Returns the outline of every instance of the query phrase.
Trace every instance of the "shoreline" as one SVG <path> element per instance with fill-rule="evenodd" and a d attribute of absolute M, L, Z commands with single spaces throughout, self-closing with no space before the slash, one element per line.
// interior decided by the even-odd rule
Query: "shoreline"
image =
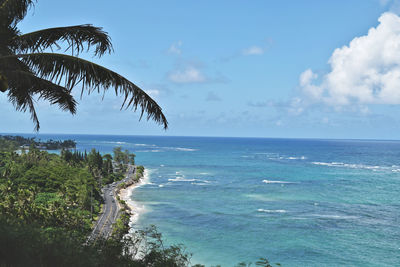
<path fill-rule="evenodd" d="M 136 222 L 139 218 L 140 214 L 144 212 L 145 208 L 132 200 L 131 196 L 133 195 L 133 191 L 137 188 L 148 183 L 149 177 L 149 171 L 145 168 L 144 171 L 143 175 L 139 180 L 139 181 L 135 183 L 135 182 L 125 188 L 120 189 L 118 193 L 117 194 L 118 196 L 121 200 L 125 201 L 126 205 L 129 208 L 125 211 L 130 215 L 130 220 L 129 224 L 130 226 Z"/>

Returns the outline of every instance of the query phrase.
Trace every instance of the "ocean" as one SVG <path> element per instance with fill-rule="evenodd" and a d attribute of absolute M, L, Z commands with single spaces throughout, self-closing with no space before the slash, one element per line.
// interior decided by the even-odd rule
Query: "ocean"
<path fill-rule="evenodd" d="M 140 209 L 140 215 L 131 227 L 141 229 L 154 224 L 162 234 L 167 244 L 182 244 L 193 254 L 192 263 L 211 265 L 233 266 L 240 262 L 255 262 L 261 257 L 266 257 L 273 263 L 279 263 L 283 266 L 400 266 L 400 141 L 239 138 L 86 135 L 50 135 L 40 134 L 39 139 L 75 139 L 79 150 L 89 150 L 94 147 L 104 153 L 111 153 L 114 146 L 120 146 L 135 153 L 137 164 L 144 165 L 148 172 L 147 182 L 133 191 L 132 199 Z"/>

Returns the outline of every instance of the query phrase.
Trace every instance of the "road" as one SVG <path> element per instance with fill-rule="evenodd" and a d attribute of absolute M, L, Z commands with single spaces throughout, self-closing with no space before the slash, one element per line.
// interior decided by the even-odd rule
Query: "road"
<path fill-rule="evenodd" d="M 115 222 L 118 216 L 120 208 L 116 198 L 116 189 L 120 183 L 129 181 L 135 173 L 135 166 L 131 165 L 128 165 L 128 170 L 126 175 L 124 179 L 120 181 L 109 184 L 102 188 L 103 195 L 104 201 L 103 207 L 103 211 L 92 232 L 87 241 L 93 241 L 100 237 L 108 238 L 112 232 L 112 226 Z"/>

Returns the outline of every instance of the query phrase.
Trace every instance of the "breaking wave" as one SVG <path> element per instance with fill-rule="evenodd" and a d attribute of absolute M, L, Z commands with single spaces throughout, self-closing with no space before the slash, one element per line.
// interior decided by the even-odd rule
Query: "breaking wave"
<path fill-rule="evenodd" d="M 362 164 L 355 164 L 339 162 L 312 162 L 312 164 L 321 166 L 334 167 L 338 167 L 356 169 L 364 169 L 376 171 L 377 170 L 390 170 L 397 173 L 398 169 L 399 171 L 398 166 L 394 166 L 394 165 L 390 167 L 388 166 L 368 165 Z"/>
<path fill-rule="evenodd" d="M 293 182 L 282 181 L 272 180 L 264 180 L 261 182 L 268 184 L 292 184 Z"/>
<path fill-rule="evenodd" d="M 261 209 L 256 210 L 259 212 L 270 213 L 285 213 L 288 211 L 281 209 L 275 210 Z"/>

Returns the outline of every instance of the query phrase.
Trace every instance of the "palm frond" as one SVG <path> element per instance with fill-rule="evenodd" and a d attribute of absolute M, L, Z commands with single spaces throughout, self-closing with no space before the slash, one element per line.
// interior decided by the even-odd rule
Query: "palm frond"
<path fill-rule="evenodd" d="M 70 93 L 70 91 L 63 87 L 41 78 L 37 77 L 31 73 L 24 71 L 15 71 L 5 71 L 4 74 L 11 82 L 9 83 L 11 90 L 16 90 L 15 95 L 24 90 L 29 92 L 33 96 L 38 96 L 38 99 L 42 99 L 48 101 L 51 105 L 57 104 L 62 110 L 67 111 L 73 114 L 77 113 L 76 112 L 76 107 L 77 103 L 73 97 Z"/>
<path fill-rule="evenodd" d="M 0 61 L 14 57 L 18 57 L 23 62 L 37 75 L 44 79 L 48 80 L 60 85 L 63 83 L 63 86 L 70 90 L 80 83 L 82 86 L 82 94 L 86 90 L 89 94 L 94 91 L 108 90 L 110 88 L 114 88 L 116 95 L 120 94 L 124 96 L 124 100 L 120 109 L 132 107 L 136 111 L 139 106 L 141 109 L 141 119 L 145 112 L 147 115 L 147 120 L 151 119 L 158 123 L 163 125 L 164 129 L 168 129 L 168 122 L 162 111 L 161 107 L 148 95 L 140 88 L 122 76 L 110 70 L 89 61 L 72 56 L 53 53 L 32 53 L 30 54 L 23 54 L 12 56 L 4 56 L 0 57 Z"/>
<path fill-rule="evenodd" d="M 0 0 L 0 22 L 3 23 L 3 26 L 7 25 L 7 26 L 11 25 L 14 26 L 26 16 L 28 9 L 32 6 L 33 6 L 36 1 L 37 0 Z"/>
<path fill-rule="evenodd" d="M 8 91 L 8 95 L 9 101 L 13 104 L 17 111 L 21 111 L 26 112 L 28 109 L 35 126 L 35 131 L 38 131 L 40 129 L 40 125 L 37 114 L 35 108 L 32 93 L 31 93 L 23 88 L 14 88 L 10 86 L 9 90 Z"/>
<path fill-rule="evenodd" d="M 112 46 L 110 38 L 107 33 L 102 30 L 102 28 L 96 27 L 88 24 L 86 25 L 82 25 L 63 27 L 51 28 L 37 31 L 21 35 L 14 38 L 12 40 L 11 46 L 16 49 L 17 53 L 38 52 L 44 51 L 46 49 L 55 47 L 60 49 L 60 43 L 65 41 L 68 45 L 67 50 L 71 49 L 74 55 L 78 55 L 83 50 L 88 50 L 93 46 L 95 46 L 95 55 L 100 56 L 107 52 L 112 52 Z"/>
<path fill-rule="evenodd" d="M 5 74 L 10 80 L 9 84 L 8 97 L 10 101 L 18 111 L 26 112 L 27 110 L 31 114 L 31 118 L 35 125 L 35 131 L 39 131 L 40 125 L 39 120 L 35 108 L 34 101 L 34 97 L 38 95 L 38 99 L 43 99 L 50 102 L 50 104 L 57 104 L 63 110 L 68 111 L 75 115 L 76 111 L 76 107 L 77 103 L 70 93 L 67 89 L 43 79 L 39 78 L 28 72 L 20 71 L 6 71 Z"/>

